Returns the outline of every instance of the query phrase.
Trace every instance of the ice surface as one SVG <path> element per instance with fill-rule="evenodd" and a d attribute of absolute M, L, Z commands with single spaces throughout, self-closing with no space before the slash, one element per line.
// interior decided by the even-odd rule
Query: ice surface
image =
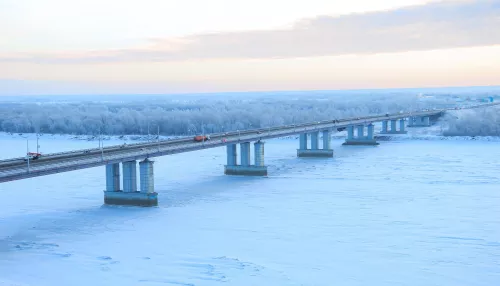
<path fill-rule="evenodd" d="M 223 176 L 226 149 L 218 148 L 157 158 L 155 165 L 155 180 L 160 206 L 156 208 L 102 206 L 105 168 L 96 168 L 0 184 L 0 285 L 44 286 L 63 285 L 304 285 L 468 285 L 500 285 L 500 217 L 497 212 L 500 201 L 500 148 L 497 142 L 481 141 L 406 140 L 410 135 L 397 137 L 376 147 L 341 147 L 342 140 L 332 140 L 335 158 L 297 158 L 298 139 L 273 139 L 266 143 L 266 163 L 269 167 L 269 178 Z M 40 142 L 47 152 L 94 147 L 96 142 L 55 139 Z M 7 158 L 24 151 L 25 139 L 1 139 L 0 157 Z"/>

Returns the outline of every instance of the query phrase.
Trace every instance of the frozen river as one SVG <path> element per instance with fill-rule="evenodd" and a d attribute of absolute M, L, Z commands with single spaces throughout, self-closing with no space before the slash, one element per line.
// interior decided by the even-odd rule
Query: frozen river
<path fill-rule="evenodd" d="M 269 140 L 266 145 L 266 163 L 269 167 L 269 178 L 230 177 L 222 175 L 226 149 L 220 148 L 156 158 L 155 181 L 160 207 L 154 208 L 103 206 L 104 168 L 96 168 L 0 184 L 0 285 L 52 286 L 57 285 L 280 285 L 410 285 L 414 286 L 447 285 L 500 285 L 500 142 L 474 141 L 399 141 L 383 142 L 377 147 L 340 147 L 342 141 L 334 139 L 335 159 L 300 159 L 295 156 L 299 140 Z M 55 138 L 41 142 L 44 152 L 93 147 L 98 143 Z M 0 143 L 0 158 L 19 156 L 24 152 L 26 140 L 4 138 Z"/>

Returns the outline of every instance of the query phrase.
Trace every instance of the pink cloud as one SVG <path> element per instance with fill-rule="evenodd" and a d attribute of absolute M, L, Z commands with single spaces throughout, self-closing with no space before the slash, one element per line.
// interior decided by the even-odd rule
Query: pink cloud
<path fill-rule="evenodd" d="M 389 53 L 417 50 L 427 50 L 500 44 L 500 17 L 500 1 L 486 1 L 463 1 L 438 3 L 404 8 L 388 11 L 349 15 L 338 17 L 323 16 L 299 21 L 290 29 L 202 34 L 172 39 L 153 39 L 146 46 L 132 49 L 92 51 L 80 53 L 69 53 L 61 52 L 46 54 L 0 54 L 0 62 L 71 63 L 90 63 L 140 61 L 173 61 L 215 59 L 266 59 L 308 57 L 353 54 Z"/>

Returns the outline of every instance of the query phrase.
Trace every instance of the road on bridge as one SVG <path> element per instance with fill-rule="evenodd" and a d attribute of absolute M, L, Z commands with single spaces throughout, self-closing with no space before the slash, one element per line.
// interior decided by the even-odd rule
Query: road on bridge
<path fill-rule="evenodd" d="M 401 119 L 413 116 L 429 116 L 436 115 L 449 110 L 480 108 L 494 106 L 500 103 L 493 103 L 482 105 L 435 110 L 426 110 L 422 111 L 380 115 L 343 119 L 322 121 L 302 124 L 224 133 L 210 134 L 211 140 L 204 142 L 194 142 L 192 137 L 173 140 L 160 140 L 153 142 L 111 146 L 102 149 L 89 149 L 66 152 L 47 154 L 36 160 L 30 160 L 29 169 L 25 158 L 14 158 L 0 161 L 0 182 L 4 182 L 57 173 L 93 167 L 114 163 L 136 160 L 217 147 L 243 142 L 248 142 L 323 130 L 333 130 L 353 125 L 367 124 L 387 120 Z"/>

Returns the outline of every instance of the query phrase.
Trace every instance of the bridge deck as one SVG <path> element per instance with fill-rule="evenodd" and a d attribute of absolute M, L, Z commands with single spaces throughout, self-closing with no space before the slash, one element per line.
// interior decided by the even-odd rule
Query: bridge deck
<path fill-rule="evenodd" d="M 455 108 L 447 109 L 393 114 L 370 116 L 338 120 L 338 123 L 332 120 L 296 125 L 291 125 L 272 128 L 240 131 L 221 134 L 211 134 L 211 141 L 201 142 L 194 142 L 192 137 L 174 140 L 161 140 L 157 142 L 139 143 L 124 146 L 120 145 L 103 148 L 101 155 L 101 149 L 83 150 L 78 150 L 67 152 L 47 154 L 35 161 L 30 161 L 30 168 L 29 173 L 24 158 L 15 158 L 0 161 L 0 182 L 4 182 L 64 172 L 115 163 L 174 154 L 224 146 L 230 144 L 255 141 L 317 131 L 330 130 L 355 125 L 367 124 L 387 120 L 401 119 L 413 116 L 432 116 L 448 110 L 455 110 Z M 500 103 L 494 103 L 462 108 L 467 109 L 492 106 Z M 222 139 L 226 139 L 223 143 Z"/>

